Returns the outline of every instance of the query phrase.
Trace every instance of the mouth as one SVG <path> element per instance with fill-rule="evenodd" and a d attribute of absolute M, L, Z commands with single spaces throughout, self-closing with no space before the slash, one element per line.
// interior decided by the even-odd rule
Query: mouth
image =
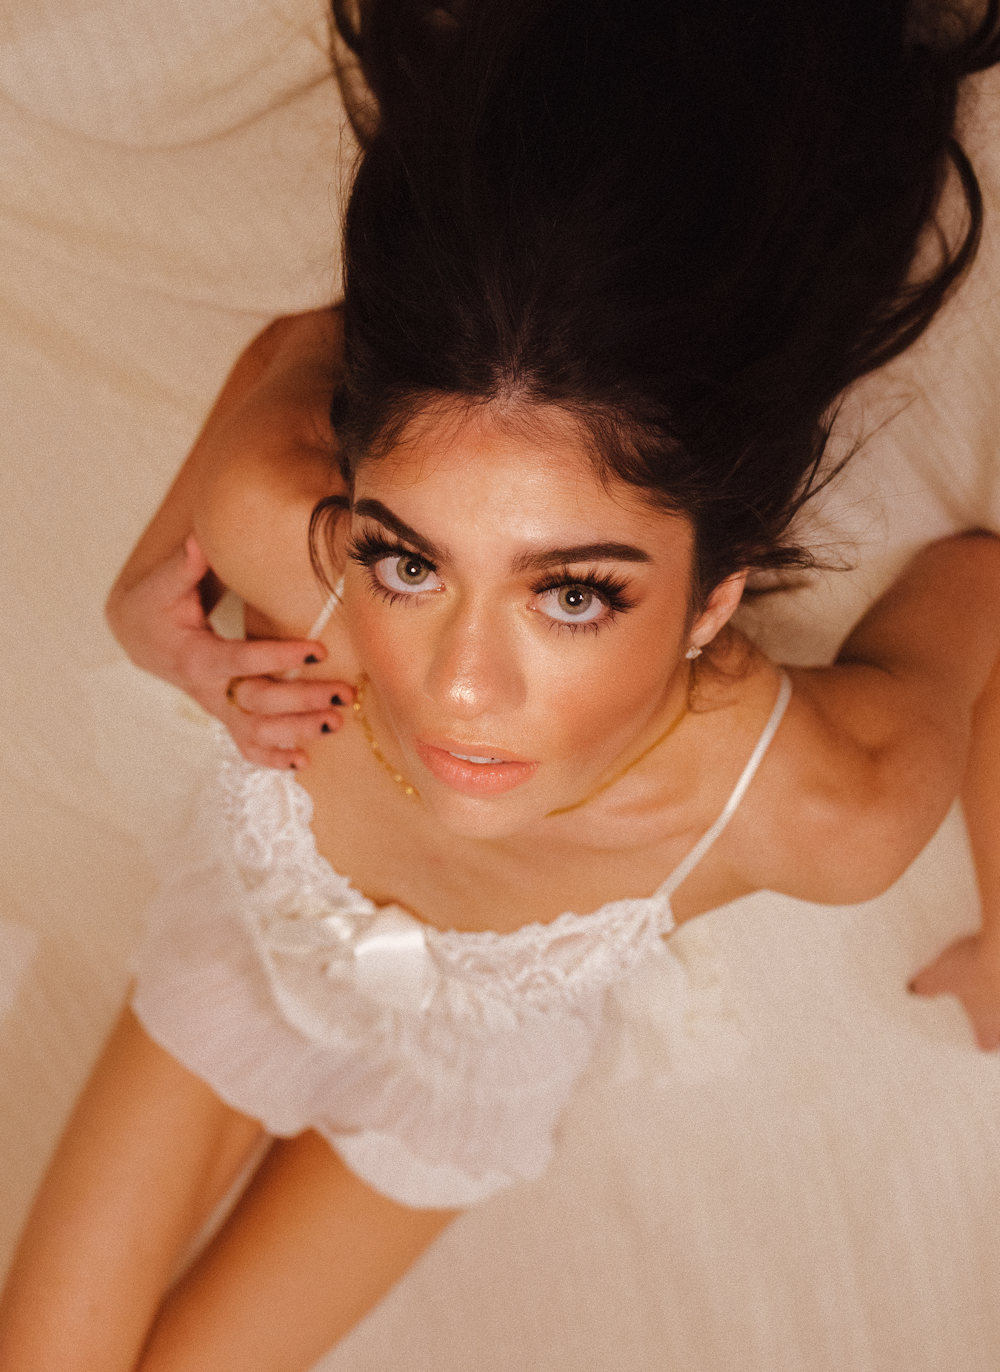
<path fill-rule="evenodd" d="M 416 748 L 421 760 L 434 777 L 452 789 L 466 795 L 487 796 L 499 795 L 514 789 L 530 779 L 537 769 L 538 763 L 504 756 L 504 750 L 495 750 L 484 747 L 462 751 L 453 742 L 450 747 L 440 746 L 451 740 L 443 740 L 437 745 L 417 739 Z"/>

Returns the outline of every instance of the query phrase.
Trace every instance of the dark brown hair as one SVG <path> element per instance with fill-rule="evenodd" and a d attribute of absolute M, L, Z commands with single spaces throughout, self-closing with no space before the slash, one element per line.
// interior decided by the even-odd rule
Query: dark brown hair
<path fill-rule="evenodd" d="M 421 0 L 363 0 L 353 23 L 336 0 L 335 14 L 378 99 L 379 121 L 356 176 L 345 223 L 345 373 L 331 410 L 348 483 L 357 463 L 385 453 L 421 408 L 437 399 L 560 406 L 580 420 L 602 473 L 644 489 L 655 502 L 690 517 L 696 533 L 696 586 L 702 595 L 736 569 L 808 565 L 809 552 L 786 543 L 790 520 L 820 484 L 831 409 L 846 386 L 902 351 L 919 335 L 976 252 L 984 210 L 974 172 L 953 134 L 959 80 L 1000 58 L 995 0 L 980 23 L 945 40 L 915 33 L 907 5 L 895 0 L 631 0 L 463 0 L 436 6 Z M 935 212 L 949 164 L 962 180 L 968 214 L 964 235 L 921 280 L 910 280 L 918 239 Z"/>

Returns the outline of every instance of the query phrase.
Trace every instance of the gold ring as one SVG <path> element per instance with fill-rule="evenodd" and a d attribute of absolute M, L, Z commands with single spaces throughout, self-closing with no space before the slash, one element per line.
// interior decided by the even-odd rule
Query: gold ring
<path fill-rule="evenodd" d="M 243 681 L 250 678 L 244 676 L 235 676 L 230 679 L 225 692 L 226 700 L 241 712 L 247 714 L 253 714 L 254 712 L 247 709 L 239 703 L 235 694 L 238 687 Z"/>

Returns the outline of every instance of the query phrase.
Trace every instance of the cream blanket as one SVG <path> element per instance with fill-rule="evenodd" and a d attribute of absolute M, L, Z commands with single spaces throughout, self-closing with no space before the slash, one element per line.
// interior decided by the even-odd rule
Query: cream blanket
<path fill-rule="evenodd" d="M 4 430 L 0 555 L 3 561 L 2 832 L 0 939 L 0 1130 L 3 1136 L 2 1242 L 8 1248 L 68 1107 L 124 994 L 127 957 L 160 842 L 185 815 L 203 757 L 204 724 L 193 706 L 127 665 L 102 624 L 101 603 L 117 568 L 162 495 L 235 355 L 271 316 L 328 302 L 339 290 L 338 217 L 355 147 L 328 67 L 325 7 L 316 0 L 21 0 L 0 18 L 0 228 Z M 618 1001 L 600 1058 L 574 1102 L 550 1173 L 464 1216 L 323 1368 L 328 1372 L 510 1372 L 665 1372 L 993 1372 L 1000 1363 L 1000 1279 L 996 1221 L 1000 1174 L 1000 1062 L 977 1051 L 956 1003 L 908 999 L 906 977 L 946 940 L 976 924 L 975 894 L 958 813 L 892 891 L 866 906 L 831 910 L 761 893 L 692 922 L 671 942 L 672 956 Z M 816 519 L 820 537 L 857 565 L 748 611 L 747 619 L 780 657 L 818 660 L 915 545 L 969 523 L 1000 527 L 1000 492 L 993 433 L 1000 340 L 1000 250 L 991 217 L 976 272 L 915 351 L 858 393 L 845 417 L 845 435 L 874 435 Z M 992 210 L 1000 180 L 1000 81 L 991 73 L 968 85 L 966 135 Z"/>

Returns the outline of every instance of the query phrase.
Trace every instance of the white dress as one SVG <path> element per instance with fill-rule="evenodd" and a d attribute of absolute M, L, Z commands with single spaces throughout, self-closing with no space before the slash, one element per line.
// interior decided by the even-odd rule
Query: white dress
<path fill-rule="evenodd" d="M 150 905 L 132 1006 L 149 1034 L 226 1100 L 276 1135 L 291 1136 L 311 1127 L 322 1133 L 354 1172 L 382 1193 L 411 1207 L 459 1207 L 479 1201 L 514 1182 L 539 1177 L 548 1162 L 559 1117 L 592 1056 L 607 991 L 660 949 L 660 941 L 674 926 L 670 898 L 734 814 L 784 714 L 792 688 L 784 675 L 776 704 L 739 781 L 718 819 L 653 896 L 612 902 L 585 916 L 567 912 L 548 924 L 529 924 L 511 933 L 440 931 L 394 906 L 376 907 L 318 854 L 310 826 L 311 800 L 292 774 L 246 763 L 218 725 L 219 773 L 173 863 L 173 875 Z"/>

